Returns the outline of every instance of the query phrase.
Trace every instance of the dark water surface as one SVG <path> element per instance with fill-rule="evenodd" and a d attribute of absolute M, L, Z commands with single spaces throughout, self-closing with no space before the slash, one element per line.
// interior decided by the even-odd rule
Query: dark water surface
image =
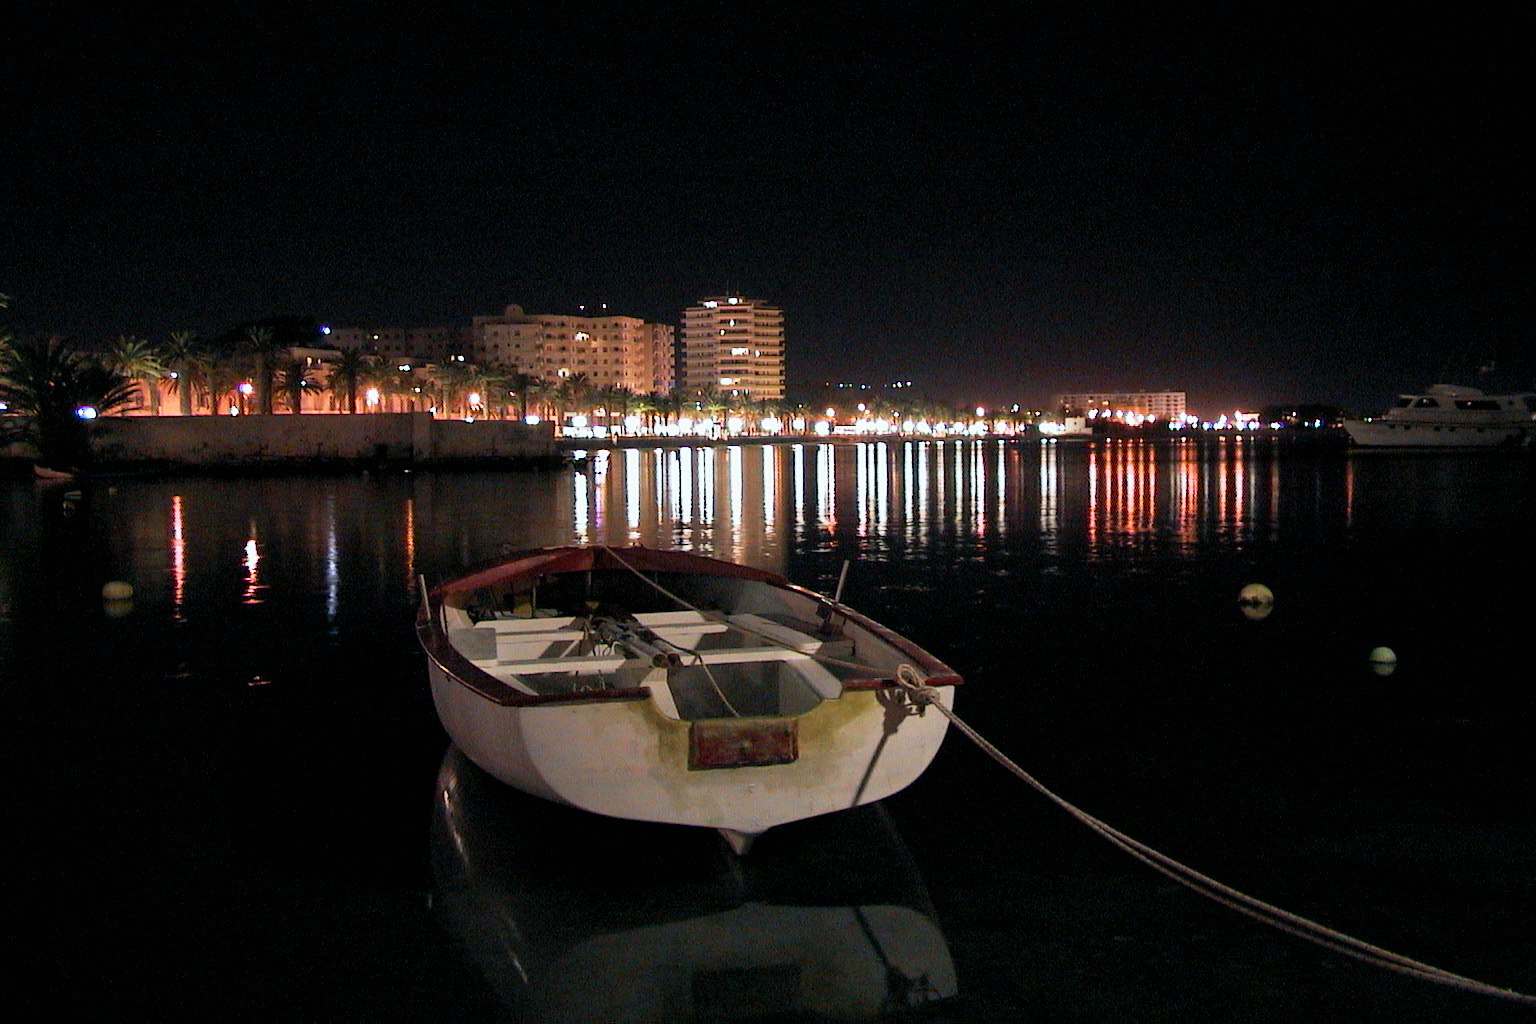
<path fill-rule="evenodd" d="M 490 787 L 452 756 L 432 709 L 411 626 L 416 573 L 438 578 L 501 548 L 576 542 L 669 544 L 767 567 L 826 592 L 853 559 L 844 599 L 932 650 L 966 676 L 956 711 L 1060 794 L 1146 843 L 1244 890 L 1387 948 L 1497 984 L 1536 993 L 1530 569 L 1536 464 L 1529 454 L 1368 455 L 1276 449 L 1262 443 L 1052 446 L 970 443 L 618 451 L 567 472 L 127 479 L 66 488 L 0 483 L 0 666 L 14 937 L 9 1002 L 33 1016 L 75 1009 L 123 1020 L 814 1020 L 818 973 L 837 972 L 839 942 L 884 974 L 887 1006 L 914 1005 L 953 986 L 959 997 L 925 1007 L 923 1019 L 967 1021 L 1484 1021 L 1536 1019 L 1536 1010 L 1395 975 L 1318 949 L 1201 900 L 1111 848 L 951 733 L 931 771 L 881 809 L 776 829 L 745 866 L 732 863 L 709 833 L 595 819 Z M 1273 614 L 1245 619 L 1235 597 L 1251 581 L 1274 589 Z M 759 936 L 775 940 L 756 964 L 711 950 Z M 131 609 L 103 606 L 106 580 L 135 585 Z M 1384 644 L 1400 657 L 1391 676 L 1373 674 L 1366 654 Z"/>

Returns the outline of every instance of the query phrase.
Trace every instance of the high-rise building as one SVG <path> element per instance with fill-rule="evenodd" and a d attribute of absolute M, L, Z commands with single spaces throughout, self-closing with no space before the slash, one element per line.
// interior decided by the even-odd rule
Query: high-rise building
<path fill-rule="evenodd" d="M 482 364 L 497 364 L 552 381 L 582 373 L 593 387 L 622 387 L 638 394 L 672 389 L 675 331 L 670 325 L 649 323 L 637 317 L 525 313 L 519 305 L 508 305 L 501 316 L 474 316 L 470 333 L 470 360 Z"/>
<path fill-rule="evenodd" d="M 1186 393 L 1181 391 L 1158 392 L 1082 393 L 1056 395 L 1057 406 L 1086 416 L 1090 411 L 1097 411 L 1099 415 L 1112 415 L 1116 413 L 1136 413 L 1166 421 L 1182 418 L 1186 411 Z"/>
<path fill-rule="evenodd" d="M 680 384 L 688 389 L 713 389 L 758 400 L 781 400 L 785 393 L 785 355 L 783 310 L 762 301 L 738 296 L 722 296 L 703 299 L 683 312 Z"/>

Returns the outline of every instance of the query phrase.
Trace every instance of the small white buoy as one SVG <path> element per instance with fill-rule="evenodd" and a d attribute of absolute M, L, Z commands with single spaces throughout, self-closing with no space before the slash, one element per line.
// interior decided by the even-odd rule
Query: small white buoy
<path fill-rule="evenodd" d="M 1373 672 L 1379 676 L 1389 676 L 1394 672 L 1397 662 L 1397 656 L 1393 650 L 1384 646 L 1379 646 L 1372 649 L 1368 658 Z"/>
<path fill-rule="evenodd" d="M 123 581 L 111 581 L 102 586 L 102 599 L 109 601 L 120 601 L 133 599 L 134 589 L 130 583 Z"/>

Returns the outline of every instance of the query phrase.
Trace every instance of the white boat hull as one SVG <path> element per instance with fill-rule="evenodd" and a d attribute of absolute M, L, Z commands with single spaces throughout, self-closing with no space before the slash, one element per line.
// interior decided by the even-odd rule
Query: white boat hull
<path fill-rule="evenodd" d="M 1526 424 L 1483 425 L 1406 423 L 1381 420 L 1346 420 L 1343 425 L 1354 444 L 1365 447 L 1429 448 L 1482 448 L 1513 447 L 1528 443 L 1530 432 Z"/>
<path fill-rule="evenodd" d="M 498 706 L 460 683 L 435 662 L 428 663 L 437 713 L 455 744 L 477 765 L 509 786 L 540 797 L 612 817 L 715 828 L 751 837 L 777 825 L 880 800 L 905 788 L 926 769 L 943 741 L 949 721 L 935 709 L 916 715 L 890 690 L 851 691 L 796 718 L 799 756 L 792 763 L 702 770 L 689 769 L 690 722 L 667 717 L 648 699 L 520 707 Z M 954 688 L 939 688 L 938 699 L 951 708 Z"/>

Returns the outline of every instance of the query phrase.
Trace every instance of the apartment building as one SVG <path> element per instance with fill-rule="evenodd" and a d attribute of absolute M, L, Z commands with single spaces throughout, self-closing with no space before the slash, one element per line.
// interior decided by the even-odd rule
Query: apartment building
<path fill-rule="evenodd" d="M 1056 406 L 1084 415 L 1096 410 L 1101 415 L 1117 413 L 1137 413 L 1164 421 L 1182 418 L 1186 411 L 1186 393 L 1181 391 L 1080 393 L 1056 395 Z"/>
<path fill-rule="evenodd" d="M 516 304 L 507 306 L 500 316 L 474 316 L 469 333 L 468 360 L 482 364 L 497 364 L 552 381 L 582 373 L 593 387 L 624 387 L 636 393 L 670 390 L 674 384 L 675 331 L 671 325 L 650 323 L 636 317 L 603 315 L 529 314 Z"/>
<path fill-rule="evenodd" d="M 680 385 L 692 389 L 713 389 L 758 400 L 782 400 L 785 393 L 785 351 L 783 310 L 759 300 L 737 296 L 719 296 L 704 299 L 684 311 L 682 327 Z"/>

